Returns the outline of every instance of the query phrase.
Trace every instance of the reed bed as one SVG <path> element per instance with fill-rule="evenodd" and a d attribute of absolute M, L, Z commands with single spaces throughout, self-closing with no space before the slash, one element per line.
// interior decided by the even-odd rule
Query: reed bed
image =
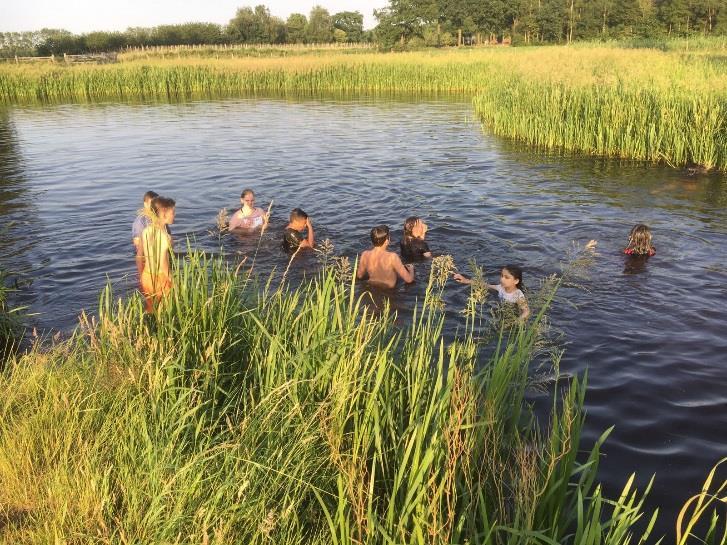
<path fill-rule="evenodd" d="M 680 47 L 668 51 L 587 45 L 565 47 L 473 49 L 382 54 L 361 53 L 295 54 L 283 57 L 137 59 L 106 66 L 0 66 L 0 103 L 11 104 L 142 99 L 181 100 L 204 97 L 238 96 L 250 93 L 463 93 L 474 97 L 475 110 L 490 131 L 540 147 L 669 164 L 673 166 L 696 165 L 709 169 L 727 170 L 727 69 L 722 42 L 713 41 L 687 53 Z"/>
<path fill-rule="evenodd" d="M 108 287 L 101 296 L 98 321 L 85 319 L 73 338 L 45 351 L 35 350 L 12 361 L 0 379 L 0 540 L 15 543 L 124 543 L 545 544 L 614 545 L 647 538 L 655 517 L 643 512 L 643 496 L 628 479 L 620 498 L 606 499 L 595 481 L 602 439 L 585 452 L 580 445 L 585 379 L 573 378 L 567 388 L 557 388 L 548 424 L 538 423 L 524 400 L 543 318 L 558 282 L 550 282 L 531 326 L 504 328 L 485 362 L 470 332 L 449 343 L 443 339 L 444 315 L 440 304 L 445 275 L 434 276 L 410 326 L 400 330 L 388 309 L 375 309 L 330 270 L 295 289 L 255 286 L 253 280 L 220 261 L 193 254 L 175 270 L 175 290 L 154 317 L 145 315 L 140 297 L 116 301 Z M 700 516 L 712 516 L 706 491 L 690 504 Z M 682 531 L 692 532 L 694 516 L 684 516 Z"/>

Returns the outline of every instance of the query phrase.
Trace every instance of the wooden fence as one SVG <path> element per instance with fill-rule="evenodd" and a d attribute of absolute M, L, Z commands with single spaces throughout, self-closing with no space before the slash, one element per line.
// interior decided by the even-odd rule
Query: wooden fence
<path fill-rule="evenodd" d="M 256 49 L 280 49 L 293 51 L 314 49 L 335 50 L 360 49 L 375 49 L 376 45 L 372 43 L 309 43 L 305 44 L 207 44 L 185 45 L 170 45 L 127 47 L 122 49 L 124 53 L 147 52 L 175 53 L 181 51 L 205 50 L 218 51 L 245 50 Z"/>
<path fill-rule="evenodd" d="M 49 62 L 63 61 L 68 64 L 83 63 L 104 63 L 117 62 L 119 55 L 115 52 L 109 53 L 101 53 L 74 55 L 63 54 L 62 57 L 53 55 L 40 57 L 29 57 L 17 56 L 0 59 L 0 62 L 13 63 L 17 64 L 24 63 Z"/>

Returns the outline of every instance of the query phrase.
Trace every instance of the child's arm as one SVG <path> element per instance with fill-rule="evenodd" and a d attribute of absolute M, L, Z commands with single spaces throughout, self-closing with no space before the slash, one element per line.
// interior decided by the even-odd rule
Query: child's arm
<path fill-rule="evenodd" d="M 519 317 L 520 321 L 524 323 L 530 315 L 530 311 L 529 306 L 525 297 L 524 296 L 518 300 L 518 306 L 521 312 Z"/>
<path fill-rule="evenodd" d="M 356 274 L 357 279 L 362 280 L 367 274 L 367 266 L 368 256 L 365 251 L 361 256 L 359 260 L 357 269 Z"/>
<path fill-rule="evenodd" d="M 458 282 L 464 284 L 472 284 L 472 280 L 459 273 L 454 273 L 453 275 L 453 279 Z"/>
<path fill-rule="evenodd" d="M 404 265 L 400 258 L 397 254 L 393 254 L 393 261 L 394 269 L 399 276 L 406 283 L 413 283 L 415 278 L 414 273 L 414 268 L 412 264 Z"/>
<path fill-rule="evenodd" d="M 315 239 L 314 230 L 310 218 L 306 219 L 307 233 L 307 239 L 301 242 L 300 246 L 310 248 L 314 248 L 315 243 Z"/>

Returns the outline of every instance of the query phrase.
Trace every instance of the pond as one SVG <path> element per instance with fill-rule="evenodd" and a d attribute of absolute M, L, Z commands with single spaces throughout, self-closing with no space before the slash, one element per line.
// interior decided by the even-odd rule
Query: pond
<path fill-rule="evenodd" d="M 428 241 L 435 254 L 451 254 L 462 270 L 472 257 L 488 269 L 492 283 L 503 263 L 522 264 L 527 286 L 558 270 L 573 241 L 599 240 L 599 255 L 580 289 L 564 289 L 551 312 L 553 326 L 564 333 L 561 371 L 572 375 L 588 370 L 586 447 L 611 425 L 617 426 L 605 447 L 600 473 L 609 494 L 617 494 L 631 472 L 636 470 L 642 487 L 654 472 L 658 477 L 648 505 L 662 507 L 660 531 L 670 533 L 679 506 L 700 487 L 710 467 L 727 453 L 724 431 L 727 427 L 727 262 L 727 178 L 719 175 L 697 176 L 661 167 L 541 154 L 483 133 L 467 100 L 397 98 L 258 98 L 166 104 L 71 105 L 0 110 L 0 197 L 2 265 L 33 280 L 18 293 L 40 330 L 71 331 L 81 309 L 95 310 L 99 291 L 109 278 L 118 294 L 130 294 L 135 285 L 130 228 L 144 192 L 150 188 L 177 201 L 176 239 L 213 251 L 250 256 L 258 248 L 258 240 L 212 234 L 218 209 L 238 207 L 240 190 L 253 187 L 260 207 L 274 199 L 271 227 L 260 242 L 254 267 L 262 276 L 285 268 L 288 258 L 280 251 L 280 236 L 290 209 L 300 206 L 312 216 L 319 240 L 330 238 L 338 253 L 353 257 L 367 246 L 371 226 L 389 223 L 398 242 L 405 217 L 417 213 L 429 223 Z M 622 250 L 630 228 L 641 221 L 652 226 L 658 254 L 641 267 L 626 267 Z M 424 290 L 420 283 L 394 293 L 395 307 L 407 312 Z M 445 299 L 453 317 L 464 305 L 468 289 L 451 282 Z M 295 274 L 314 265 L 305 257 L 293 266 Z"/>

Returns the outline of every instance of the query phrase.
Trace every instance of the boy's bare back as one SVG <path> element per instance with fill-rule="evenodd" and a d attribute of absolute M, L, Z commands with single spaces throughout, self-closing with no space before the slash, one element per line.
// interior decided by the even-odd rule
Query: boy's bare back
<path fill-rule="evenodd" d="M 389 288 L 395 287 L 398 277 L 400 277 L 406 282 L 413 282 L 413 273 L 411 269 L 404 266 L 400 258 L 396 253 L 388 251 L 383 248 L 375 248 L 373 249 L 364 251 L 361 256 L 357 277 L 364 278 L 367 274 L 369 282 Z"/>

